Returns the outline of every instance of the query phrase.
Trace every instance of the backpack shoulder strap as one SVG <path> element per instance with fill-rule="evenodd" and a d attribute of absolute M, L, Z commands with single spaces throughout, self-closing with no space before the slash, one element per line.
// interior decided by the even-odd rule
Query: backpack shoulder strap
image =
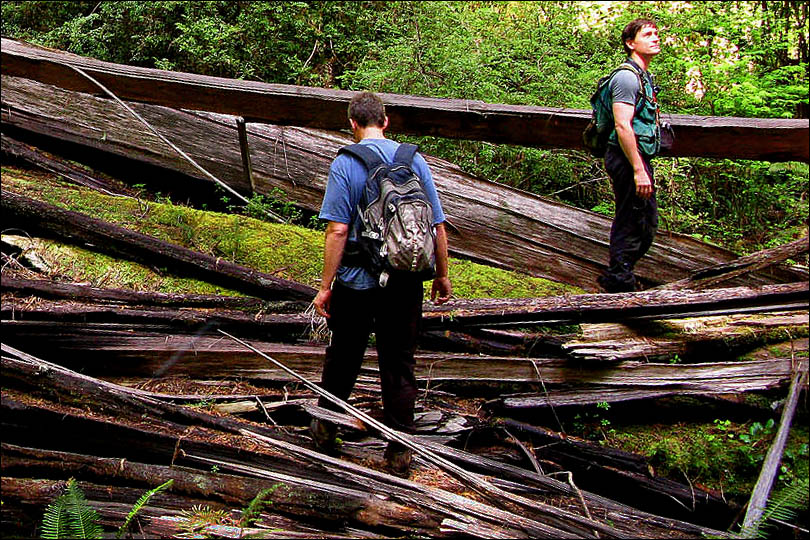
<path fill-rule="evenodd" d="M 615 73 L 622 69 L 632 71 L 637 77 L 640 88 L 640 93 L 635 105 L 638 110 L 639 104 L 643 104 L 646 99 L 646 88 L 644 78 L 640 69 L 634 62 L 626 61 L 619 66 L 614 72 Z M 635 113 L 639 113 L 637 109 Z"/>
<path fill-rule="evenodd" d="M 418 149 L 417 145 L 412 144 L 408 143 L 402 143 L 397 149 L 393 159 L 394 163 L 404 164 L 410 166 Z"/>
<path fill-rule="evenodd" d="M 369 173 L 384 163 L 381 157 L 375 152 L 373 150 L 362 144 L 357 143 L 351 145 L 345 146 L 339 149 L 338 154 L 345 153 L 353 156 L 363 163 Z"/>

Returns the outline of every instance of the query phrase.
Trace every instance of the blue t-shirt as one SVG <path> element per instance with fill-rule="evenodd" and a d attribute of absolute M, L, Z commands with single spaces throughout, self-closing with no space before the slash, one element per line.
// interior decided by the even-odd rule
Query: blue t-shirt
<path fill-rule="evenodd" d="M 342 223 L 351 225 L 357 211 L 368 174 L 365 165 L 355 157 L 345 154 L 340 154 L 331 164 L 322 206 L 319 215 L 320 219 Z M 441 207 L 429 167 L 423 157 L 418 152 L 413 159 L 413 169 L 423 182 L 426 194 L 433 208 L 433 224 L 437 225 L 445 221 L 445 216 Z M 378 287 L 378 279 L 362 267 L 340 265 L 336 279 L 345 286 L 360 290 Z M 388 163 L 392 163 L 399 143 L 389 139 L 363 139 L 360 144 L 366 145 L 375 151 Z M 356 240 L 354 232 L 350 230 L 349 242 Z"/>

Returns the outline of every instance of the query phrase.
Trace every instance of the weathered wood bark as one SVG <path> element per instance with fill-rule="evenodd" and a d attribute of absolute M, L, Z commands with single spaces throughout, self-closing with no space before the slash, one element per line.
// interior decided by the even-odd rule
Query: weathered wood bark
<path fill-rule="evenodd" d="M 246 475 L 223 472 L 212 473 L 175 465 L 171 466 L 139 462 L 133 459 L 109 458 L 50 450 L 34 449 L 4 444 L 2 469 L 5 476 L 24 476 L 32 470 L 43 472 L 51 471 L 65 477 L 79 475 L 86 480 L 107 482 L 122 481 L 140 485 L 147 489 L 173 479 L 171 491 L 193 498 L 212 498 L 221 504 L 233 507 L 244 507 L 264 489 L 270 488 L 266 479 L 251 478 Z M 404 531 L 427 533 L 435 529 L 440 521 L 439 516 L 432 516 L 375 496 L 358 488 L 314 481 L 314 479 L 287 474 L 277 477 L 278 489 L 272 490 L 267 498 L 278 511 L 301 518 L 309 517 L 333 522 L 347 518 L 360 525 L 373 526 L 385 525 Z"/>
<path fill-rule="evenodd" d="M 678 290 L 687 288 L 692 289 L 700 289 L 713 286 L 731 279 L 735 277 L 773 265 L 800 254 L 807 252 L 809 248 L 807 236 L 780 246 L 760 251 L 750 255 L 742 257 L 734 261 L 693 272 L 688 278 L 660 286 L 659 289 Z"/>
<path fill-rule="evenodd" d="M 44 279 L 22 279 L 4 275 L 2 279 L 2 290 L 12 292 L 18 295 L 32 295 L 44 298 L 64 299 L 80 301 L 149 306 L 166 306 L 193 308 L 244 309 L 264 312 L 277 313 L 301 311 L 306 308 L 309 302 L 281 301 L 270 302 L 253 297 L 236 297 L 232 296 L 165 293 L 93 287 L 85 284 L 60 282 Z"/>
<path fill-rule="evenodd" d="M 109 195 L 134 197 L 136 194 L 134 190 L 121 183 L 95 175 L 91 175 L 87 170 L 80 168 L 64 159 L 43 152 L 35 147 L 21 142 L 3 133 L 0 137 L 0 146 L 4 155 L 11 156 L 43 170 L 57 175 L 79 185 L 91 188 Z"/>
<path fill-rule="evenodd" d="M 806 310 L 810 304 L 810 290 L 806 281 L 797 283 L 748 288 L 744 287 L 717 289 L 702 292 L 654 290 L 633 293 L 572 295 L 542 298 L 457 300 L 441 306 L 433 306 L 423 314 L 425 328 L 436 328 L 512 326 L 526 326 L 534 323 L 553 322 L 611 322 L 621 320 L 657 319 L 764 311 Z"/>
<path fill-rule="evenodd" d="M 70 241 L 91 244 L 95 250 L 128 257 L 145 263 L 166 266 L 184 275 L 199 277 L 266 299 L 278 299 L 311 300 L 316 292 L 313 288 L 201 253 L 76 212 L 67 210 L 8 191 L 2 190 L 3 222 L 18 227 L 48 233 Z"/>
<path fill-rule="evenodd" d="M 259 335 L 272 337 L 275 341 L 292 341 L 306 335 L 311 323 L 309 316 L 301 314 L 281 314 L 251 315 L 243 312 L 222 310 L 214 312 L 190 309 L 174 309 L 167 307 L 147 307 L 69 303 L 41 300 L 34 305 L 26 305 L 26 301 L 18 298 L 7 298 L 0 307 L 0 315 L 4 320 L 113 323 L 134 323 L 158 325 L 167 328 L 200 334 L 213 331 L 217 328 L 230 329 L 255 336 Z"/>
<path fill-rule="evenodd" d="M 646 321 L 629 325 L 610 323 L 582 325 L 582 335 L 563 344 L 561 348 L 571 357 L 591 360 L 654 359 L 670 359 L 677 355 L 680 361 L 690 362 L 694 359 L 712 358 L 716 362 L 733 360 L 743 352 L 765 342 L 778 340 L 783 341 L 791 335 L 798 335 L 807 331 L 808 315 L 805 311 L 776 314 L 722 316 L 661 321 Z"/>
<path fill-rule="evenodd" d="M 578 487 L 591 491 L 603 489 L 599 486 L 610 486 L 611 493 L 621 493 L 615 496 L 620 501 L 635 507 L 649 510 L 656 509 L 657 513 L 664 513 L 659 509 L 669 507 L 670 511 L 667 515 L 688 519 L 690 515 L 696 522 L 711 523 L 719 529 L 728 524 L 739 509 L 726 503 L 722 497 L 702 489 L 655 475 L 646 459 L 641 456 L 616 450 L 606 449 L 598 445 L 575 439 L 541 428 L 509 419 L 501 419 L 496 425 L 506 427 L 513 433 L 521 433 L 531 439 L 538 459 L 547 459 L 574 473 Z M 676 501 L 691 511 L 687 511 L 672 504 Z"/>
<path fill-rule="evenodd" d="M 82 391 L 86 396 L 91 395 L 108 404 L 119 404 L 137 413 L 140 403 L 144 406 L 140 413 L 156 411 L 162 416 L 194 418 L 209 427 L 223 428 L 261 442 L 287 454 L 326 465 L 329 470 L 373 490 L 440 512 L 462 513 L 474 519 L 482 519 L 491 525 L 509 523 L 515 534 L 521 532 L 531 536 L 554 537 L 588 534 L 595 530 L 610 537 L 623 536 L 618 530 L 540 503 L 531 504 L 532 513 L 544 516 L 544 521 L 555 525 L 549 526 L 533 519 L 497 509 L 441 490 L 430 488 L 320 454 L 282 440 L 269 430 L 263 430 L 264 435 L 254 428 L 236 428 L 237 422 L 225 420 L 198 412 L 183 410 L 176 406 L 157 402 L 132 390 L 104 383 L 37 359 L 3 345 L 3 352 L 16 355 L 18 359 L 3 357 L 4 369 L 20 381 L 43 376 L 53 383 L 49 387 L 50 392 L 69 389 Z M 207 465 L 216 464 L 230 471 L 272 479 L 279 478 L 258 467 L 242 465 L 219 459 L 211 459 L 184 452 L 184 458 Z M 8 406 L 7 400 L 3 400 L 3 407 Z M 514 494 L 514 500 L 523 498 Z"/>
<path fill-rule="evenodd" d="M 742 526 L 741 534 L 745 538 L 755 538 L 760 527 L 760 521 L 777 475 L 799 399 L 802 390 L 806 390 L 808 378 L 808 373 L 805 365 L 805 370 L 799 369 L 795 371 L 777 433 L 773 443 L 767 453 L 758 479 L 754 488 Z"/>
<path fill-rule="evenodd" d="M 502 356 L 417 352 L 415 374 L 420 384 L 430 388 L 440 383 L 512 382 L 534 386 L 539 384 L 575 386 L 583 391 L 590 387 L 596 399 L 610 388 L 621 389 L 629 394 L 634 390 L 664 390 L 668 392 L 719 393 L 760 390 L 780 386 L 789 377 L 790 359 L 765 359 L 746 362 L 679 364 L 658 364 L 645 361 L 626 361 L 584 365 L 580 362 L 557 358 L 526 358 Z M 216 378 L 273 381 L 290 381 L 290 377 L 257 355 L 215 336 L 168 333 L 133 334 L 131 330 L 81 329 L 55 326 L 51 323 L 31 326 L 4 321 L 3 328 L 7 342 L 36 353 L 45 359 L 60 358 L 61 363 L 84 373 L 104 378 L 121 377 L 181 376 L 197 379 Z M 281 344 L 260 340 L 249 340 L 252 345 L 308 378 L 318 380 L 325 346 Z M 371 347 L 367 352 L 361 373 L 377 379 L 377 352 Z M 551 387 L 551 397 L 569 395 L 562 390 Z"/>
<path fill-rule="evenodd" d="M 450 250 L 453 255 L 576 285 L 590 291 L 596 289 L 595 280 L 607 264 L 610 218 L 471 176 L 448 162 L 427 156 L 449 222 Z M 112 155 L 122 156 L 203 181 L 201 174 L 112 101 L 3 75 L 2 123 L 61 141 L 71 142 Z M 255 191 L 266 195 L 280 188 L 294 204 L 313 211 L 320 210 L 329 164 L 340 147 L 351 142 L 349 136 L 307 129 L 252 124 L 248 126 Z M 211 113 L 194 113 L 135 103 L 131 106 L 152 125 L 181 146 L 197 162 L 240 193 L 251 194 L 253 187 L 245 183 L 235 118 Z M 649 285 L 684 279 L 688 272 L 737 258 L 733 253 L 675 233 L 660 233 L 651 251 L 638 264 L 635 271 Z M 794 281 L 807 278 L 776 267 L 732 282 L 738 285 Z"/>
<path fill-rule="evenodd" d="M 2 38 L 2 73 L 33 79 L 73 90 L 97 94 L 101 89 L 73 68 L 80 68 L 121 98 L 164 106 L 220 112 L 274 123 L 336 130 L 346 128 L 346 107 L 353 92 L 245 81 L 113 64 Z M 394 132 L 468 139 L 479 139 L 502 143 L 555 148 L 582 148 L 581 134 L 590 117 L 590 111 L 526 106 L 488 104 L 479 101 L 444 99 L 382 94 Z M 808 122 L 800 120 L 725 118 L 666 115 L 678 135 L 670 155 L 772 160 L 808 160 Z"/>

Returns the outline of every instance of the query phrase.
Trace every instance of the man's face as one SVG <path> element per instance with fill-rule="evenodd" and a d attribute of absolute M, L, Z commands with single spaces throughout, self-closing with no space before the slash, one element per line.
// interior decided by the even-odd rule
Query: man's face
<path fill-rule="evenodd" d="M 653 56 L 660 53 L 660 42 L 658 30 L 655 26 L 647 25 L 641 28 L 633 39 L 627 41 L 628 48 L 642 56 Z"/>

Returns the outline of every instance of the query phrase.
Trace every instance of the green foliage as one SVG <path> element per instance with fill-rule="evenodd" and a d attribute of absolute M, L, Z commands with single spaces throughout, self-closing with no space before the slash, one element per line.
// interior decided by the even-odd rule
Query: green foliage
<path fill-rule="evenodd" d="M 97 523 L 100 519 L 97 513 L 87 502 L 82 491 L 77 485 L 74 478 L 70 478 L 67 483 L 65 492 L 46 508 L 42 526 L 43 530 L 42 536 L 47 539 L 70 538 L 102 538 L 103 528 Z"/>
<path fill-rule="evenodd" d="M 127 531 L 132 520 L 154 495 L 162 491 L 169 489 L 173 483 L 173 479 L 171 479 L 166 482 L 149 491 L 145 492 L 136 502 L 128 514 L 123 525 L 119 529 L 116 534 L 116 538 L 120 538 Z"/>
<path fill-rule="evenodd" d="M 743 538 L 769 538 L 774 525 L 773 520 L 790 523 L 796 519 L 800 512 L 807 510 L 810 494 L 810 481 L 807 477 L 794 482 L 788 487 L 777 493 L 771 495 L 759 520 L 748 529 L 743 528 L 738 535 Z"/>
<path fill-rule="evenodd" d="M 263 507 L 268 506 L 273 503 L 267 499 L 283 484 L 278 483 L 268 488 L 260 491 L 251 501 L 248 506 L 243 512 L 239 523 L 240 527 L 249 527 L 255 523 L 259 516 Z"/>

